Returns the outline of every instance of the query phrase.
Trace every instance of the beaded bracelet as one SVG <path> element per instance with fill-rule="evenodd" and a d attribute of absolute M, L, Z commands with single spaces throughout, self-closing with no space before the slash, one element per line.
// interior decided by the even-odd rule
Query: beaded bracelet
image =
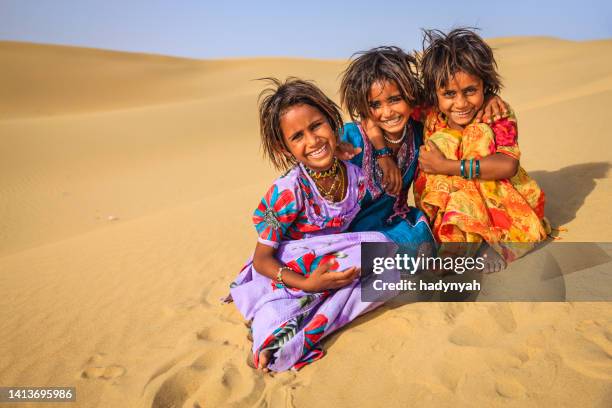
<path fill-rule="evenodd" d="M 292 271 L 292 269 L 286 266 L 281 266 L 278 270 L 276 276 L 275 281 L 279 286 L 286 287 L 286 285 L 283 280 L 282 277 L 282 272 L 283 270 L 287 270 Z"/>
<path fill-rule="evenodd" d="M 374 152 L 374 157 L 377 159 L 381 157 L 393 156 L 392 155 L 392 150 L 388 147 L 386 146 L 380 149 L 375 149 Z"/>

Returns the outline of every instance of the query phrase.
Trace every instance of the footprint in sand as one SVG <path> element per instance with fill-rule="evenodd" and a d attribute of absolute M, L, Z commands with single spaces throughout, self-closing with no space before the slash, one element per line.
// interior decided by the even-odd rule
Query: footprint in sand
<path fill-rule="evenodd" d="M 103 365 L 104 354 L 100 353 L 97 353 L 88 360 L 85 367 L 81 373 L 81 377 L 87 379 L 100 379 L 109 380 L 121 377 L 128 371 L 123 367 L 119 365 Z"/>
<path fill-rule="evenodd" d="M 254 406 L 261 399 L 264 387 L 264 378 L 244 364 L 242 357 L 245 353 L 241 346 L 227 342 L 208 341 L 206 345 L 207 351 L 199 356 L 191 355 L 176 361 L 166 367 L 163 372 L 156 374 L 151 378 L 150 383 L 153 389 L 151 396 L 152 400 L 151 407 L 156 408 L 191 406 L 195 407 L 218 406 Z M 207 337 L 206 333 L 202 333 L 203 337 Z"/>
<path fill-rule="evenodd" d="M 507 304 L 499 303 L 487 307 L 487 310 L 494 324 L 488 324 L 483 326 L 469 325 L 461 325 L 455 328 L 449 335 L 449 341 L 454 344 L 461 346 L 478 347 L 488 346 L 499 341 L 499 336 L 512 333 L 517 330 L 517 324 L 511 306 Z M 446 308 L 446 320 L 453 323 L 462 309 L 456 306 Z"/>
<path fill-rule="evenodd" d="M 581 373 L 590 377 L 612 381 L 612 322 L 608 321 L 585 320 L 578 323 L 575 329 L 576 333 L 575 337 L 564 340 L 562 355 L 564 360 L 568 366 Z"/>
<path fill-rule="evenodd" d="M 509 378 L 501 378 L 496 381 L 495 388 L 497 393 L 501 396 L 507 398 L 522 398 L 526 396 L 526 390 L 524 386 L 516 380 L 508 377 Z"/>
<path fill-rule="evenodd" d="M 491 306 L 487 309 L 489 314 L 493 319 L 496 324 L 503 330 L 507 333 L 510 333 L 515 331 L 517 327 L 517 324 L 512 310 L 510 305 L 506 303 L 498 303 Z"/>
<path fill-rule="evenodd" d="M 461 382 L 465 377 L 466 367 L 462 362 L 452 358 L 450 353 L 447 353 L 442 361 L 440 361 L 434 364 L 434 373 L 442 385 L 452 392 L 456 391 Z"/>
<path fill-rule="evenodd" d="M 196 338 L 199 340 L 208 340 L 210 337 L 210 333 L 211 329 L 209 328 L 204 328 L 202 329 L 196 333 Z"/>
<path fill-rule="evenodd" d="M 448 338 L 450 342 L 456 345 L 462 346 L 477 347 L 482 347 L 487 345 L 490 343 L 489 339 L 484 336 L 483 333 L 477 331 L 470 327 L 466 326 L 460 326 L 453 330 L 450 334 Z"/>
<path fill-rule="evenodd" d="M 456 319 L 465 309 L 465 305 L 461 303 L 457 302 L 453 302 L 449 303 L 441 303 L 441 307 L 444 314 L 445 320 L 449 323 L 454 323 Z"/>

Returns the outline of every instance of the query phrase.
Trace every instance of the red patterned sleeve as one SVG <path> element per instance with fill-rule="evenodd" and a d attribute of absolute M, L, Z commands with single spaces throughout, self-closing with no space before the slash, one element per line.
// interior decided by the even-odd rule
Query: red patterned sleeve
<path fill-rule="evenodd" d="M 277 248 L 279 244 L 283 239 L 287 230 L 294 222 L 298 215 L 298 206 L 296 200 L 296 196 L 294 191 L 279 184 L 274 184 L 268 191 L 255 210 L 253 216 L 253 222 L 259 236 L 258 241 L 263 244 Z"/>
<path fill-rule="evenodd" d="M 491 126 L 495 136 L 496 152 L 499 153 L 505 154 L 518 160 L 520 160 L 520 152 L 517 139 L 518 137 L 517 120 L 512 112 L 509 116 L 495 121 Z"/>

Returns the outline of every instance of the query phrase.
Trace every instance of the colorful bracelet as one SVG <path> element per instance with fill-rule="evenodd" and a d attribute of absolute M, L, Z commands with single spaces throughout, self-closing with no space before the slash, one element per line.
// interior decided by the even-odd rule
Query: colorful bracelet
<path fill-rule="evenodd" d="M 287 266 L 281 266 L 278 270 L 276 276 L 275 281 L 279 286 L 286 287 L 286 285 L 283 280 L 282 277 L 282 272 L 283 270 L 287 270 L 292 271 L 292 269 Z"/>
<path fill-rule="evenodd" d="M 476 159 L 469 159 L 469 173 L 466 167 L 466 159 L 460 160 L 460 173 L 461 177 L 468 180 L 480 177 L 480 161 Z"/>
<path fill-rule="evenodd" d="M 389 147 L 386 146 L 380 149 L 375 149 L 374 152 L 374 156 L 376 159 L 382 157 L 392 156 L 393 152 L 392 151 Z"/>

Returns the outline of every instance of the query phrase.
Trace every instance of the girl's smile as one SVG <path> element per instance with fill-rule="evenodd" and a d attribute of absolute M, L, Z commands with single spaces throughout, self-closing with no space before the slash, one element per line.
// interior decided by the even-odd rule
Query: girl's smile
<path fill-rule="evenodd" d="M 459 70 L 449 81 L 448 85 L 443 88 L 441 87 L 436 90 L 439 110 L 446 115 L 450 127 L 460 130 L 470 123 L 484 102 L 484 92 L 482 79 Z"/>
<path fill-rule="evenodd" d="M 306 104 L 291 106 L 282 116 L 280 122 L 280 127 L 282 131 L 285 145 L 287 149 L 286 154 L 290 154 L 299 162 L 316 171 L 323 171 L 329 169 L 333 163 L 334 155 L 337 143 L 336 135 L 323 114 L 316 108 Z"/>
<path fill-rule="evenodd" d="M 322 147 L 312 152 L 307 154 L 307 156 L 308 156 L 315 159 L 326 156 L 328 152 L 328 145 L 326 144 L 325 143 Z"/>
<path fill-rule="evenodd" d="M 383 80 L 375 82 L 371 87 L 368 96 L 371 117 L 381 129 L 394 139 L 401 137 L 405 126 L 409 119 L 412 109 L 402 95 L 395 82 Z"/>

